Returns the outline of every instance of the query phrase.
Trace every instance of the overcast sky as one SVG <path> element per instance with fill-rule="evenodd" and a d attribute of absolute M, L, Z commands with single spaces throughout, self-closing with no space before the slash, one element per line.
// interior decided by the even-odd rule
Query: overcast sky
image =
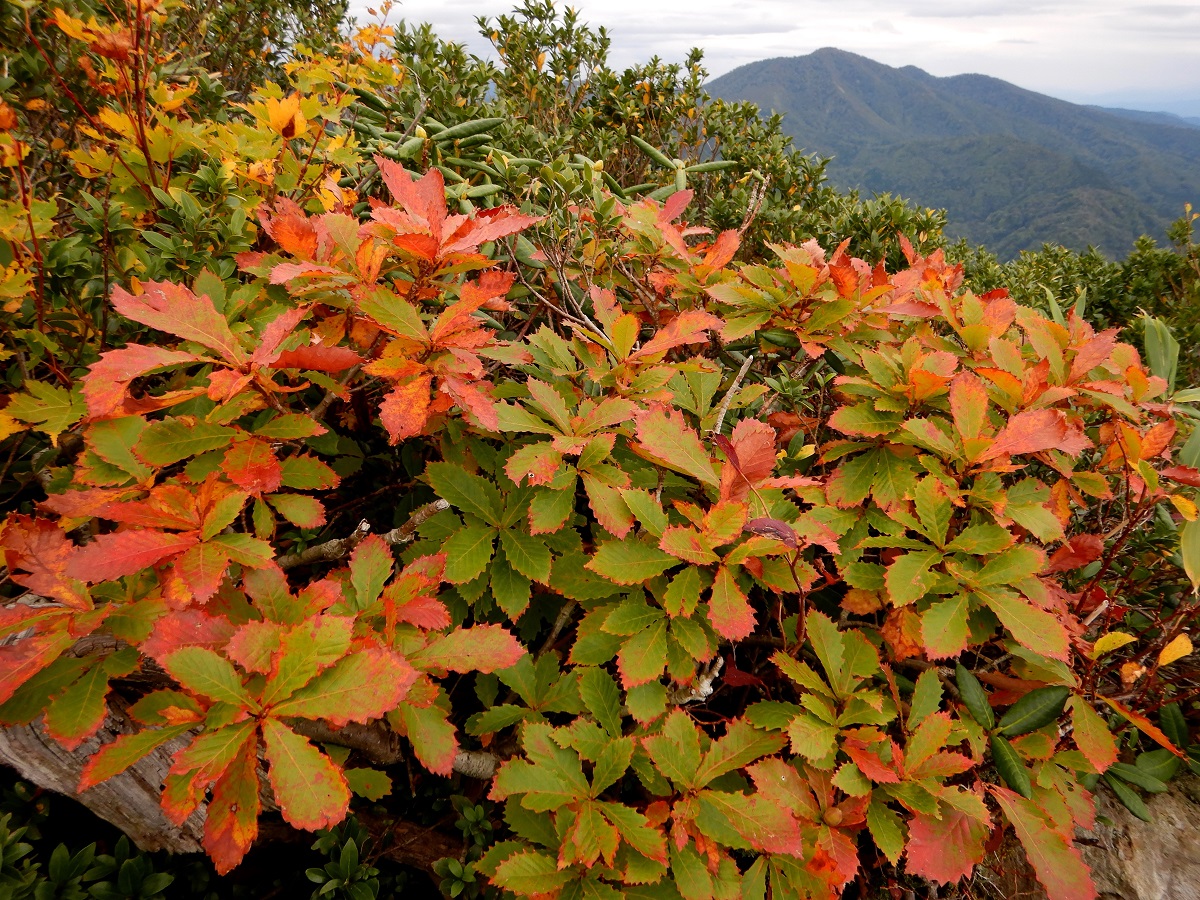
<path fill-rule="evenodd" d="M 915 65 L 939 76 L 981 72 L 1065 100 L 1200 116 L 1200 1 L 1143 4 L 1104 0 L 855 0 L 800 3 L 793 0 L 577 0 L 573 4 L 593 26 L 607 26 L 613 39 L 612 62 L 619 66 L 658 55 L 669 61 L 680 61 L 690 47 L 700 46 L 713 77 L 750 61 L 779 56 L 800 56 L 827 45 L 854 52 L 893 66 Z M 476 31 L 474 16 L 502 14 L 514 8 L 514 0 L 404 0 L 390 18 L 432 22 L 442 38 L 463 42 L 480 55 L 490 49 Z M 370 0 L 351 0 L 353 14 L 363 19 Z"/>

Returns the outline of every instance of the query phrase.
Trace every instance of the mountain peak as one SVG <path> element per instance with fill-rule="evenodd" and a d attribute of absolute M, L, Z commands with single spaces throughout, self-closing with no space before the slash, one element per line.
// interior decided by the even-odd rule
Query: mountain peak
<path fill-rule="evenodd" d="M 1160 237 L 1189 201 L 1200 206 L 1200 142 L 1188 121 L 1171 122 L 1167 117 L 1085 107 L 1058 100 L 979 73 L 938 78 L 913 65 L 896 68 L 844 50 L 827 46 L 804 56 L 775 58 L 742 66 L 709 83 L 710 94 L 731 100 L 748 100 L 784 116 L 784 127 L 799 148 L 833 158 L 827 172 L 837 186 L 903 195 L 922 205 L 947 208 L 951 231 L 1007 256 L 1051 241 L 1080 249 L 1090 234 L 1100 235 L 1097 245 L 1111 256 L 1125 255 L 1134 239 L 1148 231 Z"/>

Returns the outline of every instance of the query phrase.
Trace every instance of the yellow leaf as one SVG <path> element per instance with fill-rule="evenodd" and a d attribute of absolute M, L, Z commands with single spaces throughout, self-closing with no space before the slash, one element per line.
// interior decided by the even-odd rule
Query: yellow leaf
<path fill-rule="evenodd" d="M 1188 634 L 1180 634 L 1165 646 L 1160 653 L 1158 659 L 1158 667 L 1166 666 L 1192 653 L 1193 646 Z"/>
<path fill-rule="evenodd" d="M 1 441 L 18 432 L 26 430 L 26 426 L 4 412 L 0 410 L 0 441 Z"/>
<path fill-rule="evenodd" d="M 1135 641 L 1134 637 L 1126 633 L 1112 632 L 1102 636 L 1094 643 L 1091 655 L 1091 659 L 1097 659 L 1101 656 Z"/>
<path fill-rule="evenodd" d="M 1173 495 L 1169 498 L 1172 503 L 1186 521 L 1193 522 L 1197 520 L 1198 514 L 1198 509 L 1196 504 L 1188 497 L 1181 495 Z"/>

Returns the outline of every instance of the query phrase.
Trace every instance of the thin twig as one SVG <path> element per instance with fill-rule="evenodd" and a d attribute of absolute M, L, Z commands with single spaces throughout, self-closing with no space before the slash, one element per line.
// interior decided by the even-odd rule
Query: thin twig
<path fill-rule="evenodd" d="M 752 353 L 747 356 L 729 389 L 726 393 L 719 410 L 718 416 L 710 434 L 720 434 L 724 419 L 734 396 L 737 392 L 743 379 L 754 361 L 754 354 Z"/>
<path fill-rule="evenodd" d="M 286 570 L 297 566 L 338 560 L 350 554 L 367 536 L 371 530 L 369 522 L 363 519 L 352 533 L 346 537 L 332 540 L 310 547 L 298 553 L 278 557 L 276 561 L 280 568 Z M 437 513 L 449 508 L 447 501 L 439 499 L 418 508 L 405 524 L 379 535 L 385 542 L 393 546 L 402 546 L 412 541 L 419 526 Z"/>

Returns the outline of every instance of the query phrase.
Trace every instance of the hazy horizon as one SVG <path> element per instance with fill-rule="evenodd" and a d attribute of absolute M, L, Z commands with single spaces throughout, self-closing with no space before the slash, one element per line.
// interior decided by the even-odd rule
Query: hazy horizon
<path fill-rule="evenodd" d="M 909 0 L 885 5 L 864 0 L 848 0 L 836 9 L 799 6 L 790 0 L 742 0 L 731 23 L 728 3 L 711 0 L 659 0 L 652 6 L 627 0 L 578 0 L 571 4 L 591 26 L 608 28 L 612 41 L 610 61 L 620 67 L 656 56 L 679 62 L 694 45 L 705 50 L 705 63 L 713 78 L 745 64 L 773 57 L 803 56 L 825 46 L 837 47 L 894 67 L 914 65 L 938 76 L 974 73 L 993 76 L 1030 90 L 1072 102 L 1200 117 L 1200 4 L 1128 4 L 1113 0 L 1042 2 L 1038 0 Z M 431 22 L 441 38 L 466 44 L 476 55 L 490 56 L 491 46 L 478 32 L 474 16 L 510 13 L 516 0 L 407 0 L 392 11 L 390 21 Z M 368 0 L 351 0 L 351 14 L 367 21 Z"/>

